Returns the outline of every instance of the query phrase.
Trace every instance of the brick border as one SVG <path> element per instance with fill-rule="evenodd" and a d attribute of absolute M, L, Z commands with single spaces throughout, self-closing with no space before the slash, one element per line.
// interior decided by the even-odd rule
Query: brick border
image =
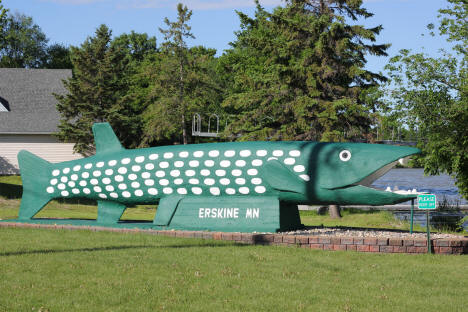
<path fill-rule="evenodd" d="M 310 235 L 266 234 L 231 232 L 218 232 L 196 231 L 139 229 L 115 228 L 97 226 L 85 226 L 37 224 L 6 222 L 0 222 L 0 227 L 42 228 L 53 229 L 83 230 L 96 231 L 104 231 L 126 233 L 145 233 L 155 235 L 188 238 L 197 238 L 217 240 L 232 241 L 244 244 L 261 245 L 291 246 L 311 249 L 328 250 L 336 250 L 379 253 L 397 253 L 420 254 L 427 253 L 427 239 L 410 239 L 371 237 L 361 238 L 355 237 L 320 236 Z M 457 255 L 468 254 L 468 237 L 461 237 L 457 239 L 431 239 L 431 249 L 434 254 L 452 254 Z"/>

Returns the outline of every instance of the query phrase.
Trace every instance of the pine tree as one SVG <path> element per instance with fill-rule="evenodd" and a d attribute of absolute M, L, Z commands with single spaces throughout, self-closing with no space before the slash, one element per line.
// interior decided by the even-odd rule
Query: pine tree
<path fill-rule="evenodd" d="M 366 54 L 384 55 L 388 45 L 372 44 L 381 30 L 380 26 L 368 29 L 360 25 L 348 25 L 347 19 L 355 21 L 360 17 L 366 18 L 373 15 L 362 8 L 361 0 L 289 0 L 284 7 L 279 7 L 270 13 L 263 9 L 257 1 L 257 9 L 254 19 L 238 11 L 241 22 L 241 28 L 232 47 L 220 60 L 226 79 L 231 87 L 223 105 L 232 116 L 232 122 L 226 134 L 237 136 L 242 140 L 259 139 L 292 140 L 290 139 L 335 141 L 344 139 L 343 133 L 348 132 L 365 133 L 371 122 L 370 113 L 373 108 L 365 99 L 365 91 L 385 80 L 383 76 L 364 70 Z"/>
<path fill-rule="evenodd" d="M 93 138 L 91 128 L 93 123 L 106 121 L 111 124 L 124 146 L 131 147 L 139 144 L 139 135 L 140 123 L 138 113 L 122 99 L 128 90 L 125 78 L 126 68 L 128 62 L 125 51 L 111 46 L 111 32 L 106 25 L 101 25 L 96 31 L 95 36 L 89 38 L 79 47 L 71 47 L 71 57 L 74 69 L 72 77 L 63 82 L 68 93 L 64 95 L 55 94 L 58 101 L 57 109 L 61 114 L 61 119 L 57 136 L 60 140 L 75 143 L 74 150 L 79 153 L 87 155 L 94 152 Z"/>

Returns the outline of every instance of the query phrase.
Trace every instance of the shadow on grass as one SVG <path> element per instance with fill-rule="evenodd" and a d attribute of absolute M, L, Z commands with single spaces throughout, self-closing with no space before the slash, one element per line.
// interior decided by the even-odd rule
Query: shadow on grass
<path fill-rule="evenodd" d="M 20 185 L 5 183 L 0 183 L 0 196 L 5 198 L 8 199 L 17 199 L 21 198 L 22 194 L 22 186 Z"/>
<path fill-rule="evenodd" d="M 116 250 L 139 249 L 151 249 L 162 248 L 160 249 L 168 248 L 175 249 L 203 247 L 201 248 L 212 247 L 230 247 L 234 246 L 239 247 L 245 247 L 250 245 L 236 243 L 232 244 L 212 243 L 206 244 L 190 244 L 184 245 L 150 246 L 146 245 L 130 246 L 114 246 L 102 247 L 88 248 L 66 249 L 43 249 L 39 250 L 19 251 L 6 252 L 0 253 L 0 257 L 16 256 L 36 254 L 54 254 L 58 253 L 79 252 L 94 252 Z"/>

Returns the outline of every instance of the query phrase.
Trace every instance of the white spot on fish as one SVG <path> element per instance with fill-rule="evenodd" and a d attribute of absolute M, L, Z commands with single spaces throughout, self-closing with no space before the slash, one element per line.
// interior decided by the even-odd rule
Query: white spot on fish
<path fill-rule="evenodd" d="M 220 183 L 223 185 L 228 185 L 230 184 L 230 180 L 226 178 L 222 178 L 221 180 L 220 178 Z"/>
<path fill-rule="evenodd" d="M 111 195 L 110 196 L 113 198 L 118 198 L 118 194 L 114 192 L 113 192 L 109 194 Z"/>
<path fill-rule="evenodd" d="M 172 194 L 173 190 L 173 189 L 169 187 L 165 187 L 164 189 L 163 187 L 163 193 L 166 194 Z"/>
<path fill-rule="evenodd" d="M 79 171 L 81 168 L 81 166 L 79 165 L 77 165 L 73 167 L 73 171 Z"/>
<path fill-rule="evenodd" d="M 124 164 L 129 164 L 131 160 L 130 158 L 125 158 L 121 160 L 121 163 Z"/>
<path fill-rule="evenodd" d="M 134 194 L 139 197 L 143 195 L 143 191 L 139 189 L 140 190 L 135 190 Z"/>
<path fill-rule="evenodd" d="M 302 174 L 301 176 L 300 174 L 300 178 L 301 178 L 306 181 L 310 181 L 310 176 L 306 174 Z"/>
<path fill-rule="evenodd" d="M 283 156 L 284 152 L 281 150 L 274 150 L 272 154 L 273 154 L 273 156 L 279 157 Z"/>
<path fill-rule="evenodd" d="M 68 168 L 65 168 L 61 171 L 65 174 L 68 174 L 70 172 L 70 168 L 66 167 Z"/>
<path fill-rule="evenodd" d="M 165 176 L 165 172 L 161 170 L 158 171 L 154 174 L 159 178 L 163 177 Z"/>
<path fill-rule="evenodd" d="M 104 166 L 104 162 L 100 161 L 102 162 L 98 162 L 96 165 L 96 167 L 100 168 Z"/>
<path fill-rule="evenodd" d="M 293 158 L 286 158 L 285 160 L 284 158 L 284 163 L 287 165 L 293 165 L 295 163 L 295 159 Z"/>
<path fill-rule="evenodd" d="M 211 187 L 210 189 L 210 193 L 213 195 L 219 195 L 220 193 L 220 189 L 217 187 Z"/>
<path fill-rule="evenodd" d="M 92 188 L 94 189 L 93 190 L 98 193 L 102 191 L 101 187 L 97 186 L 96 186 Z"/>
<path fill-rule="evenodd" d="M 91 184 L 96 185 L 98 184 L 98 180 L 96 179 L 91 179 L 90 182 Z"/>
<path fill-rule="evenodd" d="M 243 160 L 237 160 L 235 163 L 236 166 L 240 167 L 244 167 L 246 164 L 247 163 Z"/>
<path fill-rule="evenodd" d="M 163 154 L 163 158 L 165 159 L 169 159 L 173 158 L 174 154 L 171 152 L 167 152 Z"/>
<path fill-rule="evenodd" d="M 199 187 L 192 187 L 192 189 L 191 189 L 193 194 L 199 195 L 202 194 L 202 189 Z"/>
<path fill-rule="evenodd" d="M 96 177 L 102 176 L 101 175 L 101 171 L 97 170 L 93 172 L 93 176 Z"/>
<path fill-rule="evenodd" d="M 79 185 L 83 187 L 87 185 L 87 182 L 83 180 L 79 182 Z"/>
<path fill-rule="evenodd" d="M 228 188 L 224 191 L 229 195 L 232 195 L 236 193 L 236 190 L 232 188 Z"/>
<path fill-rule="evenodd" d="M 154 164 L 150 163 L 148 163 L 145 165 L 145 169 L 148 170 L 153 170 L 154 168 Z"/>
<path fill-rule="evenodd" d="M 61 190 L 64 190 L 66 187 L 66 185 L 62 183 L 58 184 L 57 188 Z"/>
<path fill-rule="evenodd" d="M 132 182 L 131 185 L 131 187 L 135 188 L 139 188 L 140 187 L 140 183 L 136 182 Z"/>
<path fill-rule="evenodd" d="M 130 192 L 126 191 L 125 190 L 122 194 L 123 197 L 128 198 L 131 196 Z"/>
<path fill-rule="evenodd" d="M 199 161 L 195 160 L 191 160 L 189 163 L 189 166 L 192 167 L 198 167 L 199 165 Z"/>
<path fill-rule="evenodd" d="M 106 178 L 108 177 L 104 178 L 103 177 L 102 182 L 105 184 L 110 184 L 111 182 L 110 178 Z"/>
<path fill-rule="evenodd" d="M 82 178 L 88 178 L 89 177 L 89 173 L 87 172 L 83 172 L 82 174 Z"/>
<path fill-rule="evenodd" d="M 235 151 L 233 150 L 228 150 L 224 152 L 224 156 L 227 157 L 233 157 L 235 155 Z"/>
<path fill-rule="evenodd" d="M 252 165 L 255 166 L 261 166 L 263 162 L 263 161 L 259 159 L 256 159 L 252 161 Z"/>
<path fill-rule="evenodd" d="M 176 161 L 174 164 L 175 167 L 180 168 L 184 166 L 184 162 L 182 161 Z"/>
<path fill-rule="evenodd" d="M 270 157 L 266 160 L 269 161 L 274 160 L 278 160 L 278 158 L 274 157 Z"/>
<path fill-rule="evenodd" d="M 235 176 L 240 176 L 242 175 L 242 171 L 237 169 L 233 170 L 232 171 L 232 175 Z"/>
<path fill-rule="evenodd" d="M 103 199 L 106 199 L 107 197 L 107 195 L 103 194 L 99 194 L 98 196 Z"/>
<path fill-rule="evenodd" d="M 258 193 L 263 194 L 261 193 L 265 193 L 266 189 L 264 186 L 256 186 L 255 188 L 255 192 Z"/>
<path fill-rule="evenodd" d="M 204 152 L 202 151 L 195 151 L 193 154 L 194 157 L 199 158 L 203 156 L 204 154 Z"/>
<path fill-rule="evenodd" d="M 105 172 L 106 175 L 113 175 L 113 170 L 111 169 L 106 169 Z"/>
<path fill-rule="evenodd" d="M 150 154 L 148 158 L 151 160 L 155 160 L 158 159 L 158 154 Z"/>
<path fill-rule="evenodd" d="M 215 182 L 215 180 L 211 178 L 208 178 L 204 180 L 204 184 L 209 185 L 213 185 Z"/>
<path fill-rule="evenodd" d="M 218 150 L 211 150 L 213 151 L 209 151 L 208 155 L 211 157 L 218 157 L 220 153 L 219 152 Z"/>
<path fill-rule="evenodd" d="M 253 178 L 252 180 L 251 178 L 251 183 L 257 185 L 262 183 L 262 179 L 258 178 Z"/>
<path fill-rule="evenodd" d="M 167 168 L 169 167 L 169 163 L 165 161 L 159 163 L 159 167 L 165 169 L 163 168 Z"/>
<path fill-rule="evenodd" d="M 203 169 L 200 171 L 201 175 L 205 176 L 209 176 L 210 175 L 210 171 L 206 169 Z"/>
<path fill-rule="evenodd" d="M 50 186 L 48 187 L 47 187 L 46 191 L 49 193 L 53 193 L 54 192 L 54 188 Z"/>
<path fill-rule="evenodd" d="M 223 167 L 229 167 L 231 163 L 229 160 L 224 160 L 220 162 L 220 166 Z"/>
<path fill-rule="evenodd" d="M 127 172 L 127 168 L 123 167 L 120 167 L 118 170 L 119 173 L 122 174 L 126 174 Z"/>
<path fill-rule="evenodd" d="M 193 170 L 187 170 L 186 172 L 185 170 L 185 175 L 191 177 L 189 176 L 194 176 L 195 175 L 195 171 Z"/>
<path fill-rule="evenodd" d="M 58 169 L 54 170 L 53 169 L 52 174 L 54 176 L 58 176 L 60 174 L 60 170 L 56 170 Z"/>
<path fill-rule="evenodd" d="M 305 169 L 306 168 L 302 165 L 295 165 L 297 166 L 293 166 L 295 167 L 293 168 L 295 172 L 303 172 Z"/>
<path fill-rule="evenodd" d="M 157 189 L 153 188 L 149 188 L 148 191 L 149 194 L 152 195 L 157 195 L 158 193 Z"/>
<path fill-rule="evenodd" d="M 184 188 L 178 188 L 177 191 L 177 193 L 183 195 L 187 194 L 187 190 Z"/>
<path fill-rule="evenodd" d="M 136 165 L 132 166 L 132 171 L 137 172 L 138 172 L 142 169 L 141 168 L 139 165 Z"/>
<path fill-rule="evenodd" d="M 249 169 L 248 171 L 247 169 L 247 174 L 250 175 L 257 175 L 258 173 L 257 169 Z"/>
<path fill-rule="evenodd" d="M 84 188 L 83 191 L 85 194 L 90 194 L 90 192 L 91 192 L 89 188 Z"/>
<path fill-rule="evenodd" d="M 66 176 L 62 176 L 60 180 L 60 181 L 64 183 L 68 181 L 68 178 Z"/>
<path fill-rule="evenodd" d="M 190 154 L 186 151 L 183 151 L 179 153 L 179 157 L 183 158 L 187 158 L 189 155 Z"/>
<path fill-rule="evenodd" d="M 195 178 L 191 178 L 190 180 L 189 178 L 189 183 L 192 184 L 199 184 L 199 180 Z"/>
<path fill-rule="evenodd" d="M 291 150 L 290 152 L 289 150 L 289 155 L 293 157 L 299 157 L 301 154 L 302 153 L 298 150 Z"/>
<path fill-rule="evenodd" d="M 124 179 L 124 177 L 120 175 L 115 176 L 115 181 L 120 182 L 122 182 Z"/>
<path fill-rule="evenodd" d="M 183 179 L 178 178 L 180 179 L 176 179 L 172 182 L 174 182 L 174 184 L 179 185 L 183 183 Z"/>
<path fill-rule="evenodd" d="M 110 160 L 108 163 L 109 166 L 115 166 L 117 163 L 117 161 L 115 160 Z"/>
<path fill-rule="evenodd" d="M 154 185 L 154 180 L 150 179 L 144 181 L 145 185 L 150 186 Z"/>
<path fill-rule="evenodd" d="M 65 197 L 69 196 L 69 192 L 67 191 L 63 191 L 62 190 L 61 195 Z"/>
<path fill-rule="evenodd" d="M 142 163 L 145 159 L 145 157 L 143 156 L 139 156 L 135 158 L 135 162 L 138 163 Z"/>
<path fill-rule="evenodd" d="M 170 182 L 166 179 L 161 179 L 160 181 L 159 179 L 159 184 L 165 186 L 167 186 L 169 183 Z"/>
<path fill-rule="evenodd" d="M 73 194 L 79 194 L 80 192 L 80 190 L 76 188 L 73 188 L 72 191 Z"/>
<path fill-rule="evenodd" d="M 221 177 L 226 175 L 226 171 L 221 169 L 217 170 L 215 172 L 216 175 Z"/>
<path fill-rule="evenodd" d="M 119 184 L 118 187 L 119 189 L 123 190 L 127 189 L 127 185 L 123 183 Z"/>
<path fill-rule="evenodd" d="M 267 151 L 265 150 L 258 150 L 257 152 L 256 150 L 256 155 L 260 157 L 266 156 L 267 155 Z"/>
<path fill-rule="evenodd" d="M 251 151 L 249 150 L 244 150 L 240 151 L 240 156 L 245 157 L 247 157 L 251 155 Z"/>
<path fill-rule="evenodd" d="M 92 164 L 90 163 L 86 163 L 88 164 L 85 164 L 84 168 L 87 169 L 91 169 L 92 168 Z"/>
<path fill-rule="evenodd" d="M 241 185 L 245 184 L 245 179 L 243 178 L 236 178 L 235 181 L 236 184 Z"/>
<path fill-rule="evenodd" d="M 146 179 L 150 178 L 151 174 L 148 172 L 144 172 L 141 174 L 142 178 Z"/>
<path fill-rule="evenodd" d="M 206 160 L 204 163 L 206 167 L 213 167 L 214 165 L 214 161 L 212 160 Z"/>
<path fill-rule="evenodd" d="M 71 176 L 71 180 L 75 181 L 79 180 L 77 179 L 79 178 L 77 174 L 72 174 Z"/>
<path fill-rule="evenodd" d="M 75 187 L 75 182 L 71 181 L 69 181 L 68 184 L 69 187 Z"/>
<path fill-rule="evenodd" d="M 105 189 L 110 192 L 114 191 L 114 187 L 111 185 L 107 185 L 106 184 Z"/>
<path fill-rule="evenodd" d="M 239 190 L 240 193 L 243 194 L 248 194 L 250 190 L 249 189 L 248 187 L 240 187 Z"/>
<path fill-rule="evenodd" d="M 55 179 L 51 179 L 50 182 L 51 185 L 56 185 L 58 182 L 58 180 L 54 178 Z"/>

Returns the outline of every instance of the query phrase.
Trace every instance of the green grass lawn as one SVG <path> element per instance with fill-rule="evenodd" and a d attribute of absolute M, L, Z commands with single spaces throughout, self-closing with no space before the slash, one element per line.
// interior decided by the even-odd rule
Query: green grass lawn
<path fill-rule="evenodd" d="M 0 311 L 103 311 L 452 311 L 466 311 L 468 273 L 466 256 L 383 254 L 371 254 L 352 252 L 331 252 L 282 247 L 239 245 L 230 242 L 164 237 L 141 234 L 14 228 L 0 228 Z"/>

